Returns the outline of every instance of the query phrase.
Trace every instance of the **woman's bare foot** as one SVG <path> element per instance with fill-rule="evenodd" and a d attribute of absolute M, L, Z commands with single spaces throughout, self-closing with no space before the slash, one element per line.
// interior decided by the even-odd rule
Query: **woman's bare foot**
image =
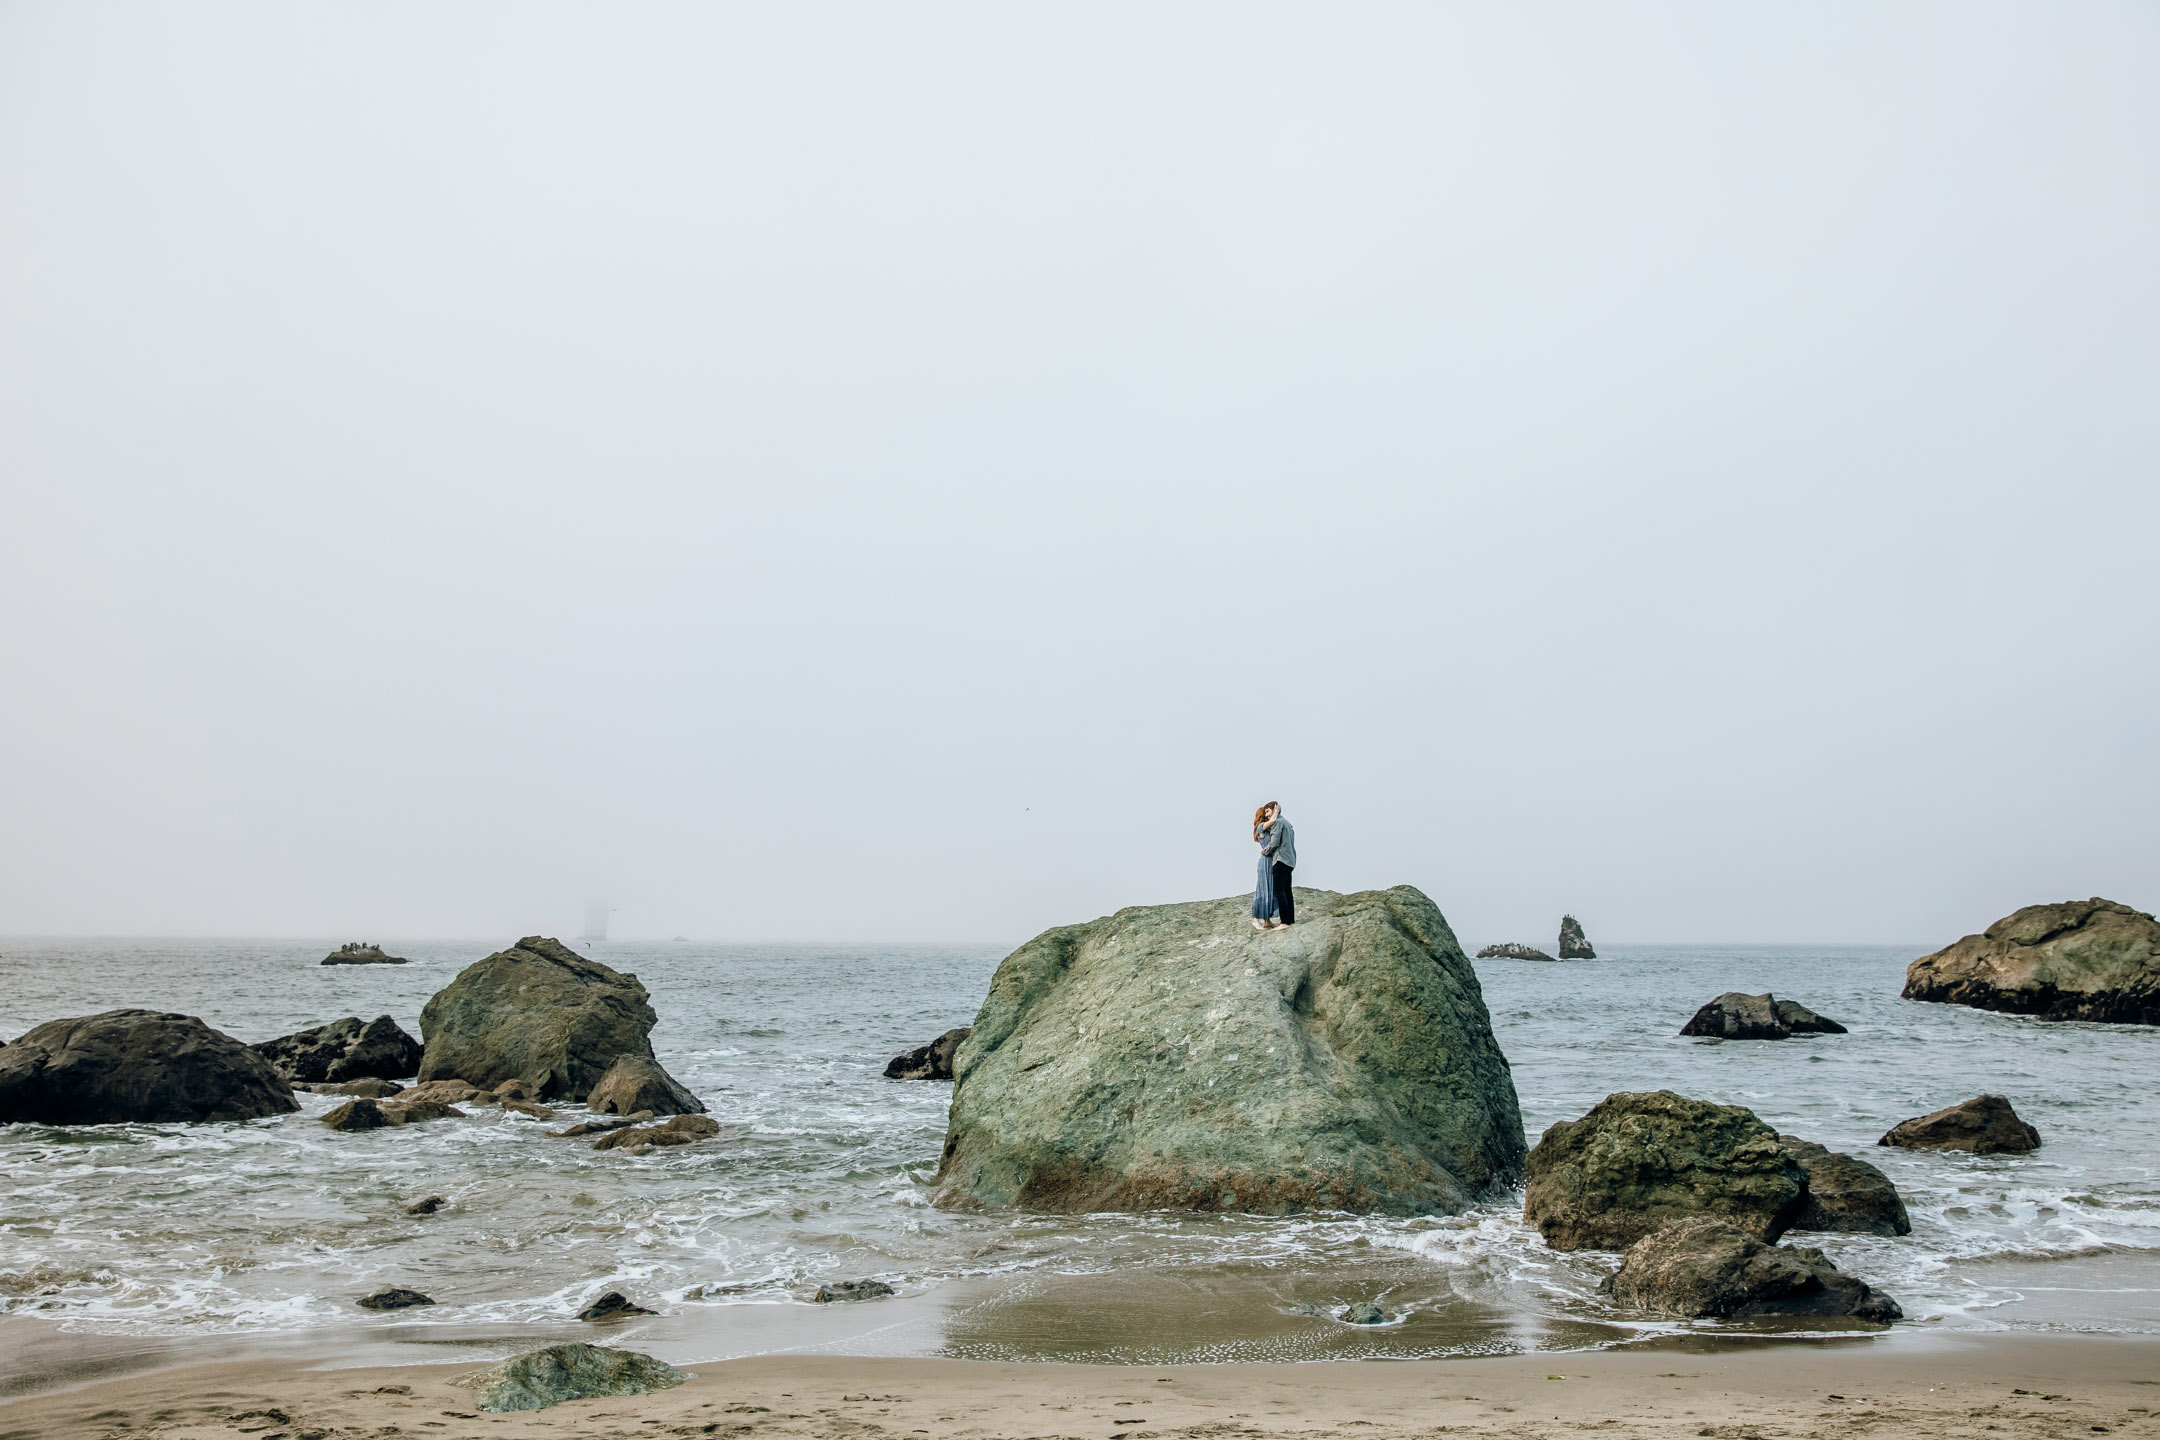
<path fill-rule="evenodd" d="M 1253 927 L 1257 932 L 1268 928 L 1265 922 L 1255 918 L 1252 922 Z"/>

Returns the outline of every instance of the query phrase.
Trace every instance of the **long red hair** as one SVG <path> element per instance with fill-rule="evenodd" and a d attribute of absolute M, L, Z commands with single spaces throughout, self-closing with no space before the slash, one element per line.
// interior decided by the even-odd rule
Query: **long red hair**
<path fill-rule="evenodd" d="M 1255 813 L 1253 821 L 1253 839 L 1257 842 L 1261 837 L 1267 815 L 1270 810 L 1277 808 L 1277 802 L 1269 801 L 1260 806 Z"/>

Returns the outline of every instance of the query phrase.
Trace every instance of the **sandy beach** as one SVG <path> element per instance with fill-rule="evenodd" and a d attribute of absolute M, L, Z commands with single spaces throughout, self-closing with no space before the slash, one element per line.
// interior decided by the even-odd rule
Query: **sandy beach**
<path fill-rule="evenodd" d="M 452 1383 L 473 1365 L 340 1369 L 257 1363 L 178 1368 L 0 1404 L 0 1438 L 158 1436 L 178 1440 L 336 1440 L 391 1436 L 555 1437 L 636 1435 L 991 1437 L 1305 1436 L 1354 1430 L 1372 1440 L 1408 1435 L 1541 1436 L 1590 1431 L 1619 1437 L 2160 1435 L 2160 1340 L 1992 1334 L 1804 1344 L 1671 1341 L 1623 1351 L 1444 1361 L 1178 1367 L 1126 1367 L 819 1356 L 767 1356 L 696 1366 L 690 1383 L 652 1396 L 575 1401 L 537 1412 L 497 1416 L 474 1410 L 471 1391 Z"/>

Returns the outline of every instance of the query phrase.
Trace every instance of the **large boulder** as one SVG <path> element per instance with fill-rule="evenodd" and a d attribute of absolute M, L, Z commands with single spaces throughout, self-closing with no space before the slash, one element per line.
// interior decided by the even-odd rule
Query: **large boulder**
<path fill-rule="evenodd" d="M 583 957 L 551 938 L 534 936 L 472 964 L 429 1000 L 420 1017 L 425 1045 L 419 1080 L 456 1079 L 489 1091 L 508 1079 L 526 1079 L 540 1100 L 582 1101 L 618 1059 L 626 1055 L 653 1058 L 649 1035 L 658 1018 L 637 978 Z"/>
<path fill-rule="evenodd" d="M 2017 1116 L 2008 1099 L 1994 1095 L 1982 1095 L 1953 1106 L 1900 1122 L 1878 1140 L 1877 1145 L 1912 1149 L 1965 1150 L 1979 1155 L 2028 1152 L 2041 1146 L 2039 1130 Z"/>
<path fill-rule="evenodd" d="M 1062 1212 L 1171 1208 L 1272 1213 L 1319 1209 L 1406 1214 L 1457 1211 L 1519 1177 L 1524 1148 L 1518 1101 L 1474 972 L 1437 907 L 1414 887 L 1358 893 L 1300 892 L 1296 927 L 1253 932 L 1246 898 L 1136 908 L 1045 933 L 1005 958 L 955 1063 L 956 1083 L 938 1177 L 937 1203 L 952 1208 L 1016 1206 Z"/>
<path fill-rule="evenodd" d="M 1909 1234 L 1912 1228 L 1908 1212 L 1893 1183 L 1881 1170 L 1861 1159 L 1782 1133 L 1778 1138 L 1781 1147 L 1800 1164 L 1807 1178 L 1807 1195 L 1788 1227 L 1794 1231 L 1842 1232 L 1894 1236 Z"/>
<path fill-rule="evenodd" d="M 1593 959 L 1597 956 L 1587 939 L 1581 923 L 1570 914 L 1563 916 L 1558 939 L 1558 958 L 1562 960 Z"/>
<path fill-rule="evenodd" d="M 1818 1249 L 1772 1245 L 1725 1221 L 1705 1216 L 1674 1223 L 1634 1243 L 1603 1287 L 1620 1305 L 1680 1319 L 1768 1316 L 1851 1317 L 1881 1324 L 1903 1318 L 1897 1302 L 1835 1268 Z"/>
<path fill-rule="evenodd" d="M 1776 999 L 1771 993 L 1757 995 L 1728 991 L 1702 1006 L 1678 1033 L 1682 1036 L 1712 1037 L 1726 1039 L 1785 1039 L 1796 1033 L 1847 1033 L 1846 1027 L 1794 1002 Z"/>
<path fill-rule="evenodd" d="M 587 1105 L 594 1113 L 625 1115 L 647 1112 L 656 1115 L 703 1114 L 707 1107 L 649 1056 L 625 1055 L 616 1060 L 587 1096 Z"/>
<path fill-rule="evenodd" d="M 959 1027 L 947 1031 L 928 1044 L 904 1053 L 892 1059 L 883 1072 L 883 1078 L 905 1080 L 954 1080 L 953 1065 L 959 1046 L 969 1035 L 970 1027 Z"/>
<path fill-rule="evenodd" d="M 1907 999 L 1951 1003 L 2050 1019 L 2160 1024 L 2160 922 L 2123 904 L 2097 898 L 2024 907 L 1977 934 L 1910 963 L 1902 996 Z"/>
<path fill-rule="evenodd" d="M 421 1063 L 424 1048 L 387 1014 L 365 1023 L 355 1016 L 279 1038 L 254 1044 L 251 1048 L 265 1057 L 288 1081 L 310 1083 L 338 1083 L 366 1079 L 397 1080 L 415 1075 Z"/>
<path fill-rule="evenodd" d="M 509 1359 L 491 1368 L 453 1381 L 477 1390 L 476 1404 L 480 1409 L 495 1413 L 537 1410 L 574 1399 L 645 1394 L 683 1384 L 690 1376 L 645 1354 L 574 1343 L 550 1346 Z"/>
<path fill-rule="evenodd" d="M 1803 1166 L 1779 1145 L 1777 1133 L 1745 1107 L 1720 1105 L 1663 1091 L 1610 1094 L 1579 1120 L 1551 1125 L 1528 1157 L 1524 1216 L 1555 1250 L 1620 1250 L 1676 1220 L 1706 1215 L 1727 1221 L 1766 1241 L 1775 1241 L 1799 1210 L 1808 1184 Z"/>
<path fill-rule="evenodd" d="M 255 1050 L 191 1016 L 137 1009 L 122 1009 L 41 1024 L 0 1050 L 0 1123 L 35 1122 L 56 1125 L 82 1125 L 246 1120 L 296 1111 L 299 1107 L 290 1084 Z"/>

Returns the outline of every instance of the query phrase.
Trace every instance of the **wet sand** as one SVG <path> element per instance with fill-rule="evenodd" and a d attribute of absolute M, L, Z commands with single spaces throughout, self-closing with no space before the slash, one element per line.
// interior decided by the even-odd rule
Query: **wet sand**
<path fill-rule="evenodd" d="M 157 1436 L 180 1440 L 359 1440 L 363 1437 L 568 1437 L 617 1436 L 1079 1437 L 1083 1440 L 1169 1436 L 1552 1436 L 1585 1432 L 1624 1437 L 1885 1437 L 2160 1436 L 2160 1339 L 1989 1333 L 1793 1343 L 1675 1340 L 1614 1351 L 1453 1360 L 1167 1367 L 997 1363 L 948 1359 L 765 1355 L 696 1366 L 692 1382 L 656 1395 L 575 1401 L 537 1412 L 497 1416 L 475 1410 L 472 1391 L 453 1384 L 472 1364 L 331 1369 L 268 1360 L 168 1369 L 0 1403 L 0 1438 Z"/>

